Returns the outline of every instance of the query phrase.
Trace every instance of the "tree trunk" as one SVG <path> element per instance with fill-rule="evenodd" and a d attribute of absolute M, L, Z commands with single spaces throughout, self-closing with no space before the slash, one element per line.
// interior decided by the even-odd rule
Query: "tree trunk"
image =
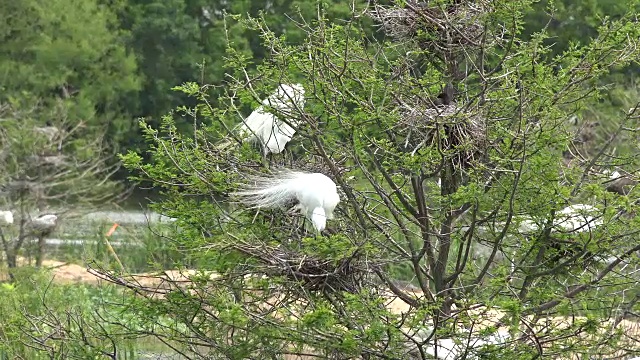
<path fill-rule="evenodd" d="M 15 280 L 14 271 L 15 268 L 17 268 L 17 252 L 12 249 L 8 248 L 9 249 L 5 249 L 6 259 L 7 263 L 9 280 L 12 282 Z"/>
<path fill-rule="evenodd" d="M 45 237 L 41 235 L 39 236 L 38 237 L 38 246 L 36 254 L 36 267 L 41 267 L 43 263 L 45 250 L 45 244 L 46 246 Z"/>
<path fill-rule="evenodd" d="M 11 252 L 6 254 L 7 258 L 7 262 L 8 268 L 12 269 L 17 267 L 17 258 L 15 253 L 13 252 Z"/>

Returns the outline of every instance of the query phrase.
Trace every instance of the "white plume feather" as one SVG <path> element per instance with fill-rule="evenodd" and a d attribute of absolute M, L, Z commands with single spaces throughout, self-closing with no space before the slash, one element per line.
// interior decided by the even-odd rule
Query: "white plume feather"
<path fill-rule="evenodd" d="M 273 208 L 282 207 L 295 199 L 299 202 L 294 209 L 299 210 L 312 222 L 316 230 L 321 231 L 326 227 L 326 219 L 333 219 L 333 212 L 340 200 L 335 183 L 328 177 L 319 173 L 310 173 L 300 172 L 284 169 L 270 176 L 252 177 L 253 184 L 246 185 L 244 189 L 234 194 L 240 202 L 253 208 Z"/>

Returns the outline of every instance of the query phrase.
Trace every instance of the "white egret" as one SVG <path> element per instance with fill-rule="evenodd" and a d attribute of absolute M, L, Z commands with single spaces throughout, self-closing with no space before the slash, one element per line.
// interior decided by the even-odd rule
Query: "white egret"
<path fill-rule="evenodd" d="M 6 225 L 13 224 L 14 220 L 13 213 L 10 211 L 0 211 L 0 225 Z"/>
<path fill-rule="evenodd" d="M 270 176 L 252 177 L 254 184 L 246 185 L 244 190 L 235 193 L 241 202 L 254 208 L 272 208 L 281 207 L 294 200 L 299 202 L 292 210 L 299 210 L 313 225 L 317 231 L 324 231 L 327 219 L 333 219 L 333 212 L 340 200 L 335 183 L 326 175 L 319 173 L 307 173 L 284 169 Z"/>
<path fill-rule="evenodd" d="M 594 230 L 598 226 L 602 225 L 603 221 L 601 216 L 599 216 L 599 210 L 593 206 L 581 204 L 574 204 L 563 209 L 556 214 L 556 220 L 554 224 L 554 228 L 562 232 L 581 232 Z"/>
<path fill-rule="evenodd" d="M 570 233 L 575 234 L 587 231 L 593 231 L 603 223 L 602 218 L 598 209 L 592 206 L 583 204 L 574 204 L 556 212 L 551 234 L 564 233 Z M 514 222 L 519 223 L 516 232 L 526 236 L 530 236 L 541 231 L 540 225 L 528 217 L 518 219 L 514 218 Z M 486 258 L 493 252 L 493 245 L 489 245 L 479 242 L 474 245 L 473 256 L 479 258 Z M 489 233 L 490 229 L 484 226 L 480 226 L 476 229 L 480 234 Z M 499 232 L 504 225 L 503 221 L 495 224 L 495 231 Z M 496 254 L 495 260 L 500 261 L 504 259 L 504 255 L 501 251 Z M 466 232 L 470 226 L 463 226 L 459 229 Z"/>
<path fill-rule="evenodd" d="M 503 345 L 511 340 L 511 336 L 506 329 L 499 329 L 493 334 L 486 336 L 481 336 L 475 334 L 471 335 L 468 330 L 458 334 L 460 340 L 457 342 L 450 338 L 434 338 L 433 329 L 420 329 L 412 338 L 418 342 L 423 342 L 427 341 L 423 348 L 424 352 L 435 358 L 449 360 L 460 359 L 465 354 L 467 358 L 474 359 L 478 358 L 477 353 L 482 347 L 490 345 Z"/>
<path fill-rule="evenodd" d="M 602 225 L 602 219 L 599 215 L 599 210 L 593 206 L 581 204 L 573 204 L 557 212 L 553 224 L 552 233 L 560 232 L 567 233 L 576 233 L 593 230 L 598 226 Z M 524 234 L 534 233 L 540 231 L 539 224 L 529 218 L 525 218 L 519 223 L 518 232 Z"/>
<path fill-rule="evenodd" d="M 301 84 L 292 84 L 294 85 L 281 84 L 276 92 L 262 102 L 262 105 L 253 111 L 239 126 L 240 135 L 244 141 L 257 142 L 262 145 L 265 155 L 272 153 L 279 153 L 283 151 L 285 146 L 291 139 L 295 133 L 295 128 L 298 124 L 298 120 L 293 118 L 294 110 L 304 108 L 304 89 Z M 277 111 L 277 115 L 268 112 L 265 106 L 269 106 Z M 278 116 L 286 116 L 288 124 L 278 118 Z"/>

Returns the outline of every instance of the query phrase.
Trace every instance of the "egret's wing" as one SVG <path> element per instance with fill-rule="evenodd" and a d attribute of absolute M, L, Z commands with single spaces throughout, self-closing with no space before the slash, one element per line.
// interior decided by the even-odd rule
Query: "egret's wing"
<path fill-rule="evenodd" d="M 254 141 L 259 140 L 263 143 L 265 143 L 271 133 L 277 118 L 273 115 L 263 110 L 265 109 L 261 106 L 252 112 L 240 125 L 240 135 L 248 141 Z"/>
<path fill-rule="evenodd" d="M 249 115 L 240 127 L 241 135 L 248 141 L 259 141 L 264 147 L 266 152 L 279 153 L 283 151 L 286 145 L 292 138 L 296 131 L 297 122 L 293 119 L 288 120 L 289 124 L 277 119 L 276 114 L 272 114 L 266 111 L 265 106 L 271 107 L 281 116 L 287 117 L 291 116 L 296 106 L 302 108 L 304 105 L 304 90 L 300 84 L 290 86 L 286 84 L 281 84 L 275 93 L 262 101 L 262 105 Z"/>

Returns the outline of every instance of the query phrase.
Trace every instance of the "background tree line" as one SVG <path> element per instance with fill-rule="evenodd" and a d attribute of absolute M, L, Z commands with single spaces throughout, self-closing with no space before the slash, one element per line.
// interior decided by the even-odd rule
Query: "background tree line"
<path fill-rule="evenodd" d="M 276 0 L 267 2 L 211 0 L 88 0 L 79 5 L 66 1 L 27 0 L 18 2 L 4 1 L 0 2 L 0 102 L 5 103 L 17 98 L 30 109 L 37 103 L 43 115 L 38 120 L 43 124 L 56 122 L 46 117 L 46 109 L 64 103 L 68 110 L 66 123 L 77 124 L 82 122 L 95 131 L 106 132 L 110 145 L 120 151 L 144 147 L 137 124 L 138 118 L 142 117 L 157 125 L 161 117 L 179 105 L 190 105 L 189 99 L 178 92 L 170 91 L 172 87 L 191 81 L 219 86 L 225 78 L 224 63 L 228 44 L 251 60 L 249 66 L 254 68 L 264 59 L 266 51 L 257 33 L 239 25 L 237 21 L 224 14 L 236 14 L 262 17 L 272 32 L 293 44 L 304 41 L 304 33 L 298 21 L 312 17 L 317 10 L 315 0 Z M 556 2 L 542 1 L 529 10 L 523 26 L 525 35 L 546 26 L 550 36 L 549 44 L 554 43 L 547 56 L 551 58 L 577 43 L 587 43 L 594 35 L 604 16 L 617 17 L 638 4 L 604 0 L 582 1 L 565 0 Z M 350 4 L 340 1 L 322 1 L 322 9 L 330 20 L 346 19 L 350 13 Z M 375 37 L 385 36 L 364 16 L 365 30 Z M 632 82 L 633 67 L 618 70 L 618 79 Z M 178 130 L 187 131 L 194 125 L 191 119 L 176 119 Z"/>

